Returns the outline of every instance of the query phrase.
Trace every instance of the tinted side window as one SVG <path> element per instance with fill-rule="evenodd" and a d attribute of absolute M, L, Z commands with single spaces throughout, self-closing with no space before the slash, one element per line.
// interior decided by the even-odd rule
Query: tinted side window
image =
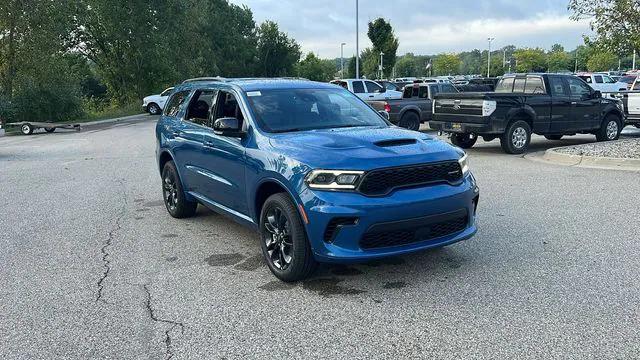
<path fill-rule="evenodd" d="M 425 99 L 429 97 L 429 87 L 425 86 L 423 86 L 419 88 L 419 90 L 418 97 L 421 98 L 425 98 Z"/>
<path fill-rule="evenodd" d="M 525 78 L 516 78 L 514 81 L 513 93 L 520 93 L 524 92 L 525 88 L 525 84 L 526 80 Z"/>
<path fill-rule="evenodd" d="M 551 89 L 550 90 L 552 95 L 557 96 L 564 96 L 568 95 L 565 91 L 565 89 L 563 83 L 562 78 L 551 76 L 549 79 Z"/>
<path fill-rule="evenodd" d="M 594 75 L 595 83 L 603 83 L 603 79 L 602 76 L 598 75 L 596 75 L 595 77 Z"/>
<path fill-rule="evenodd" d="M 611 77 L 607 76 L 603 76 L 604 83 L 615 83 L 615 82 Z"/>
<path fill-rule="evenodd" d="M 513 91 L 514 78 L 503 78 L 497 85 L 495 89 L 495 92 L 505 93 L 509 93 Z M 472 84 L 471 80 L 469 83 Z"/>
<path fill-rule="evenodd" d="M 174 94 L 169 100 L 165 106 L 164 115 L 169 116 L 176 116 L 180 110 L 181 106 L 185 101 L 190 91 L 182 91 Z"/>
<path fill-rule="evenodd" d="M 412 91 L 413 91 L 411 86 L 406 86 L 403 91 L 403 98 L 411 98 L 412 96 Z"/>
<path fill-rule="evenodd" d="M 352 84 L 354 93 L 365 93 L 364 86 L 362 82 L 363 81 L 354 81 Z"/>
<path fill-rule="evenodd" d="M 577 96 L 581 97 L 583 96 L 591 93 L 591 88 L 583 81 L 578 78 L 572 77 L 568 77 L 567 79 L 569 86 L 571 95 L 573 96 Z"/>
<path fill-rule="evenodd" d="M 530 94 L 544 94 L 545 92 L 543 83 L 542 78 L 538 77 L 534 77 L 529 76 L 527 79 L 525 87 L 525 93 Z"/>
<path fill-rule="evenodd" d="M 381 92 L 382 88 L 382 87 L 375 83 L 370 81 L 366 81 L 365 83 L 366 83 L 367 92 L 370 93 L 377 93 Z"/>
<path fill-rule="evenodd" d="M 454 93 L 458 92 L 454 86 L 449 84 L 443 84 L 442 87 L 442 92 L 445 93 Z"/>

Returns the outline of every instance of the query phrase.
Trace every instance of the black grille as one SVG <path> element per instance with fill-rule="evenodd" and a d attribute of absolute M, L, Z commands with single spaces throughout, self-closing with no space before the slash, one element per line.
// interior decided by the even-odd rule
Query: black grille
<path fill-rule="evenodd" d="M 462 177 L 462 169 L 457 161 L 439 162 L 438 163 L 417 165 L 405 167 L 391 168 L 375 170 L 368 172 L 363 179 L 358 189 L 362 193 L 366 195 L 375 196 L 385 195 L 396 188 L 420 185 L 431 183 L 444 182 L 458 182 Z"/>
<path fill-rule="evenodd" d="M 453 218 L 445 221 L 437 222 L 427 225 L 406 229 L 399 229 L 388 231 L 374 231 L 365 233 L 360 241 L 360 248 L 367 249 L 398 246 L 405 245 L 420 241 L 432 240 L 457 233 L 464 230 L 467 226 L 468 222 L 468 215 Z"/>
<path fill-rule="evenodd" d="M 335 238 L 340 229 L 345 226 L 355 225 L 357 221 L 357 218 L 351 217 L 337 217 L 339 218 L 334 218 L 330 221 L 325 230 L 324 237 L 324 241 L 331 243 Z"/>

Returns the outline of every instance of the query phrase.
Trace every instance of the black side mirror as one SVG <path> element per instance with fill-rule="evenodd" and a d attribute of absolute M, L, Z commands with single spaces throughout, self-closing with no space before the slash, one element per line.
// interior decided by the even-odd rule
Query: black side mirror
<path fill-rule="evenodd" d="M 245 133 L 241 130 L 241 122 L 237 118 L 229 117 L 216 119 L 213 128 L 215 134 L 223 136 L 232 137 L 243 137 Z"/>
<path fill-rule="evenodd" d="M 381 110 L 377 112 L 386 120 L 389 121 L 390 119 L 390 117 L 389 113 L 383 110 Z"/>

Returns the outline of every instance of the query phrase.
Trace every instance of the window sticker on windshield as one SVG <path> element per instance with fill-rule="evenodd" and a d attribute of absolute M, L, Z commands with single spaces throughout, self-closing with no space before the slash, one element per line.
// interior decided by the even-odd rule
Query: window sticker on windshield
<path fill-rule="evenodd" d="M 249 91 L 251 92 L 247 92 L 247 96 L 250 97 L 261 96 L 261 92 L 259 91 Z"/>

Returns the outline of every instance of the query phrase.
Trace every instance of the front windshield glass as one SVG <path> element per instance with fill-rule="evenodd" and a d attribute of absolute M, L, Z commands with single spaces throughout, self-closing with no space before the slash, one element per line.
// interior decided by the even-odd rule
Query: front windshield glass
<path fill-rule="evenodd" d="M 286 132 L 349 127 L 376 126 L 388 126 L 381 116 L 350 92 L 343 89 L 269 89 L 271 90 L 251 91 L 246 93 L 258 122 L 265 131 L 272 132 Z"/>

